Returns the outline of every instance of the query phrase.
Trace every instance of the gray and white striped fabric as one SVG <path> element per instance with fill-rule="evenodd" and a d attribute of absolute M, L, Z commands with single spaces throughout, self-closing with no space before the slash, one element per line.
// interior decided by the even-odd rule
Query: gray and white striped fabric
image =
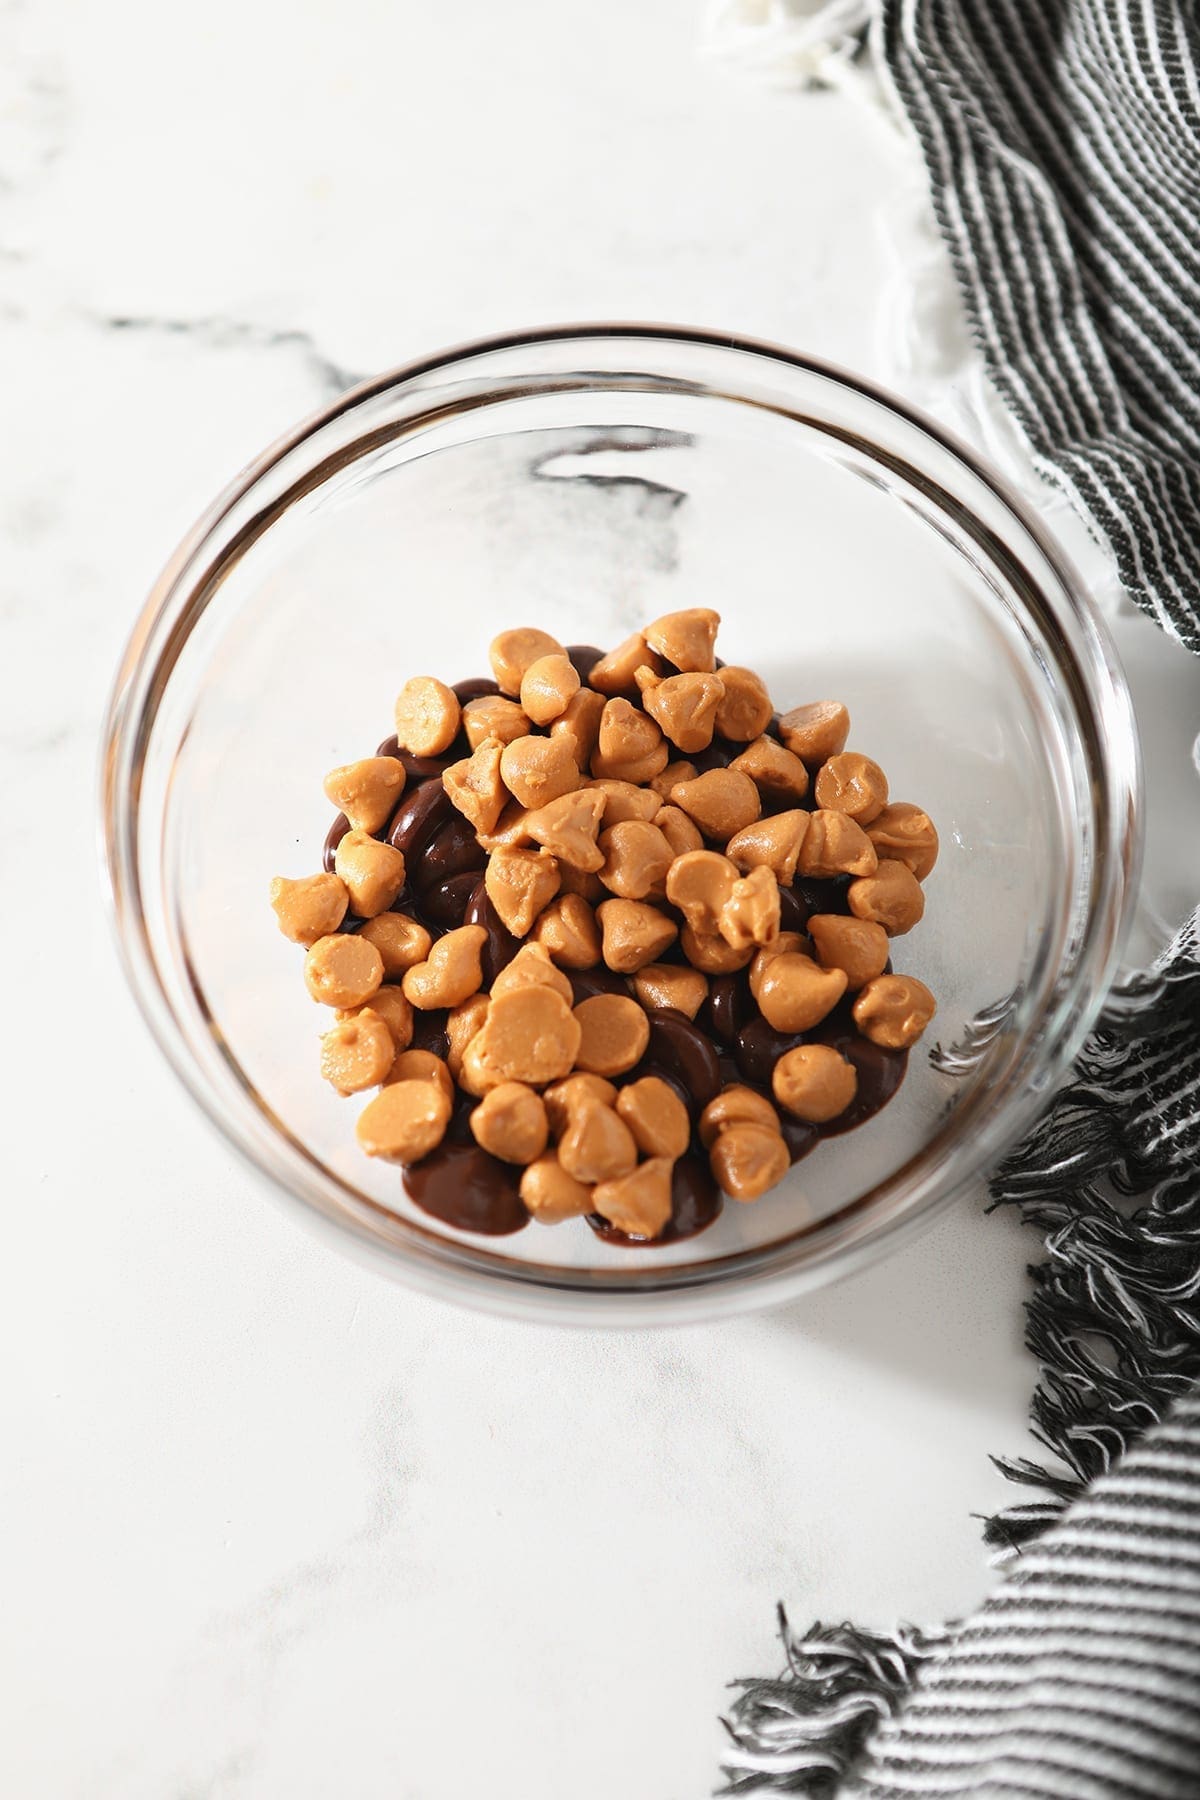
<path fill-rule="evenodd" d="M 935 1631 L 816 1625 L 796 1634 L 780 1614 L 788 1667 L 778 1679 L 744 1681 L 728 1721 L 727 1794 L 777 1790 L 845 1800 L 1200 1800 L 1200 912 L 1150 977 L 1114 997 L 1067 1086 L 991 1184 L 996 1204 L 1017 1204 L 1047 1246 L 1028 1310 L 1027 1341 L 1040 1366 L 1031 1415 L 1049 1463 L 999 1460 L 1002 1469 L 1038 1492 L 988 1523 L 988 1540 L 1017 1554 L 1005 1580 L 973 1618 Z M 1074 498 L 1113 553 L 1129 595 L 1187 646 L 1200 652 L 1200 25 L 1196 0 L 874 0 L 869 41 L 921 145 L 938 221 L 990 379 L 1022 428 L 1040 472 Z M 820 19 L 809 0 L 778 0 L 766 10 L 803 17 L 806 47 Z M 834 56 L 846 56 L 846 0 L 828 7 Z"/>
<path fill-rule="evenodd" d="M 1049 1532 L 1025 1551 L 1013 1572 L 981 1612 L 956 1628 L 949 1648 L 929 1658 L 909 1703 L 878 1730 L 861 1773 L 842 1792 L 871 1800 L 977 1795 L 992 1800 L 1167 1800 L 1194 1800 L 1200 1792 L 1200 1396 L 1181 1401 L 1165 1422 L 1154 1428 Z"/>
<path fill-rule="evenodd" d="M 896 93 L 920 140 L 938 218 L 991 380 L 1023 429 L 1041 473 L 1075 497 L 1114 552 L 1123 584 L 1135 601 L 1192 649 L 1200 649 L 1200 27 L 1193 0 L 883 0 L 877 23 L 879 45 Z"/>

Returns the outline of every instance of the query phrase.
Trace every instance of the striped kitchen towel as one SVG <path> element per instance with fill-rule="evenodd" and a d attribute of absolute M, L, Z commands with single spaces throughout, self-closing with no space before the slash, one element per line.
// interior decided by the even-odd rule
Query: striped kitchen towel
<path fill-rule="evenodd" d="M 1046 1242 L 1028 1313 L 1027 1340 L 1040 1365 L 1032 1422 L 1051 1460 L 1000 1463 L 1034 1495 L 988 1523 L 988 1540 L 1015 1553 L 1007 1577 L 973 1618 L 935 1631 L 782 1626 L 788 1665 L 779 1679 L 738 1682 L 724 1772 L 729 1793 L 777 1791 L 859 1800 L 1130 1800 L 1200 1800 L 1200 912 L 1147 978 L 1113 997 L 1065 1089 L 990 1185 L 997 1204 L 1016 1204 Z M 873 69 L 915 133 L 977 350 L 1040 475 L 1066 494 L 1113 557 L 1126 593 L 1188 648 L 1200 652 L 1200 22 L 1194 0 L 714 0 L 709 44 L 800 78 L 866 83 Z"/>

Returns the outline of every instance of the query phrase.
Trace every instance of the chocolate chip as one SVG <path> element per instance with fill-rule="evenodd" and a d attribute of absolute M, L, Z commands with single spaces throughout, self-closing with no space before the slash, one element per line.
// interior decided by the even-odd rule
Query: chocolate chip
<path fill-rule="evenodd" d="M 461 814 L 454 812 L 421 852 L 419 859 L 412 867 L 411 874 L 418 892 L 423 895 L 428 889 L 465 872 L 482 870 L 486 864 L 486 853 L 479 844 L 473 829 Z"/>
<path fill-rule="evenodd" d="M 600 967 L 590 971 L 565 971 L 572 985 L 574 1006 L 599 994 L 615 994 L 627 996 L 631 995 L 631 987 L 627 978 L 615 972 Z"/>
<path fill-rule="evenodd" d="M 415 869 L 428 844 L 449 819 L 454 809 L 439 776 L 426 781 L 405 794 L 390 821 L 387 833 L 387 841 L 403 852 L 410 869 Z"/>
<path fill-rule="evenodd" d="M 466 912 L 479 881 L 478 869 L 472 869 L 450 877 L 421 890 L 418 903 L 420 916 L 425 923 L 443 929 L 455 929 L 466 923 Z"/>
<path fill-rule="evenodd" d="M 487 893 L 483 878 L 477 881 L 463 916 L 462 923 L 481 925 L 488 934 L 481 956 L 484 988 L 490 988 L 499 974 L 513 959 L 521 947 L 521 940 L 508 931 Z"/>
<path fill-rule="evenodd" d="M 707 1008 L 698 1016 L 722 1045 L 733 1046 L 739 1031 L 754 1015 L 757 1009 L 750 991 L 746 972 L 740 971 L 735 973 L 719 975 L 711 980 Z"/>
<path fill-rule="evenodd" d="M 846 1017 L 844 1009 L 839 1007 L 837 1019 L 832 1016 L 807 1037 L 809 1041 L 829 1044 L 854 1065 L 858 1079 L 855 1097 L 843 1113 L 818 1128 L 821 1136 L 839 1135 L 859 1125 L 882 1109 L 895 1094 L 904 1079 L 909 1053 L 905 1050 L 889 1050 L 876 1045 L 860 1034 Z"/>
<path fill-rule="evenodd" d="M 476 677 L 466 679 L 452 685 L 452 690 L 463 707 L 472 700 L 500 694 L 500 689 L 497 683 L 491 678 Z"/>
<path fill-rule="evenodd" d="M 342 839 L 351 829 L 349 818 L 338 812 L 325 838 L 322 856 L 323 869 L 327 872 L 333 872 L 337 849 Z"/>
<path fill-rule="evenodd" d="M 586 684 L 592 669 L 605 653 L 594 646 L 577 644 L 566 646 L 566 654 L 582 683 Z"/>
<path fill-rule="evenodd" d="M 681 1012 L 667 1008 L 649 1010 L 650 1038 L 646 1052 L 634 1075 L 658 1074 L 671 1081 L 685 1098 L 694 1119 L 720 1090 L 721 1082 L 716 1049 L 711 1039 Z"/>
<path fill-rule="evenodd" d="M 738 1032 L 735 1044 L 735 1054 L 742 1079 L 752 1085 L 769 1092 L 774 1065 L 782 1055 L 807 1040 L 802 1034 L 786 1034 L 777 1032 L 762 1015 L 752 1019 Z"/>

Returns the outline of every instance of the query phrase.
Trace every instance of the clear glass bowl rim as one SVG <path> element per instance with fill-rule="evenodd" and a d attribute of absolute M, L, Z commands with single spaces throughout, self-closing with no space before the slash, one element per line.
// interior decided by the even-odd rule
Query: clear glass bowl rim
<path fill-rule="evenodd" d="M 311 1224 L 389 1273 L 428 1293 L 509 1315 L 595 1325 L 679 1323 L 779 1301 L 873 1260 L 901 1236 L 934 1218 L 1019 1139 L 1074 1058 L 1117 972 L 1137 893 L 1142 844 L 1141 768 L 1131 703 L 1115 649 L 1075 570 L 1020 494 L 964 442 L 878 384 L 822 359 L 742 335 L 659 323 L 599 322 L 551 325 L 470 340 L 373 376 L 309 415 L 244 468 L 213 501 L 173 553 L 144 603 L 116 673 L 101 736 L 99 780 L 100 844 L 110 916 L 124 972 L 154 1039 L 188 1092 L 234 1151 Z M 466 1245 L 443 1239 L 446 1253 L 427 1258 L 398 1253 L 297 1185 L 247 1137 L 241 1137 L 192 1053 L 161 979 L 142 901 L 139 862 L 139 777 L 161 697 L 189 632 L 203 613 L 188 575 L 208 566 L 205 554 L 233 510 L 288 456 L 363 403 L 482 358 L 554 345 L 618 340 L 750 356 L 819 378 L 873 403 L 947 454 L 999 501 L 1053 569 L 1086 653 L 1079 660 L 1061 634 L 1059 648 L 1076 675 L 1075 691 L 1087 697 L 1095 771 L 1097 835 L 1092 911 L 1070 973 L 1037 1019 L 1036 1058 L 1023 1084 L 989 1119 L 973 1118 L 972 1154 L 955 1168 L 934 1165 L 931 1145 L 804 1238 L 783 1261 L 772 1246 L 702 1263 L 599 1277 L 594 1272 L 512 1262 L 500 1271 Z M 736 382 L 721 388 L 725 398 L 740 399 Z"/>

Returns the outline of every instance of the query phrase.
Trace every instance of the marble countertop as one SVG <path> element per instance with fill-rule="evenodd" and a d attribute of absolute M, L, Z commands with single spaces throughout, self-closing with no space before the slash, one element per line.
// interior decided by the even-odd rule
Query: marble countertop
<path fill-rule="evenodd" d="M 93 829 L 96 733 L 115 659 L 156 569 L 211 493 L 280 430 L 355 376 L 471 334 L 567 318 L 631 317 L 708 324 L 777 339 L 879 374 L 878 313 L 889 257 L 875 219 L 911 208 L 914 169 L 884 123 L 843 96 L 763 91 L 697 55 L 697 0 L 571 9 L 547 0 L 258 5 L 216 0 L 191 15 L 143 0 L 0 7 L 0 346 L 7 427 L 0 450 L 0 765 L 6 801 L 7 1238 L 3 1277 L 3 1792 L 31 1800 L 552 1800 L 695 1800 L 715 1785 L 726 1681 L 778 1665 L 773 1613 L 932 1621 L 972 1604 L 990 1580 L 976 1518 L 1004 1497 L 988 1452 L 1027 1450 L 1026 1401 L 1034 1373 L 1020 1346 L 1024 1264 L 1037 1247 L 1015 1222 L 967 1201 L 881 1267 L 797 1305 L 704 1330 L 601 1334 L 518 1327 L 420 1300 L 333 1253 L 286 1216 L 209 1131 L 161 1063 L 121 983 L 100 902 Z M 1200 709 L 1196 669 L 1137 619 L 1120 627 L 1146 730 L 1155 905 L 1180 914 L 1200 883 L 1178 854 L 1180 807 L 1196 818 L 1188 746 Z"/>

